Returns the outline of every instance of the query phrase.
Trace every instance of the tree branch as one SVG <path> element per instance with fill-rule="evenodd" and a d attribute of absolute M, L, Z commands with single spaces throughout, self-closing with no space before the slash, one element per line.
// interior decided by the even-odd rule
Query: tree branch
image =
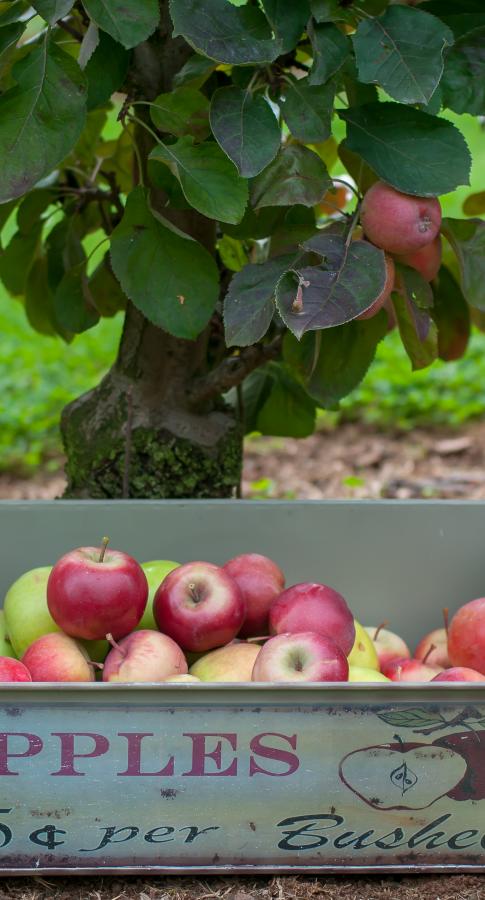
<path fill-rule="evenodd" d="M 237 387 L 252 371 L 269 361 L 277 358 L 280 354 L 284 332 L 280 332 L 269 344 L 256 344 L 241 350 L 238 355 L 233 355 L 224 359 L 219 365 L 206 375 L 195 380 L 188 392 L 189 401 L 195 405 L 204 403 L 226 392 L 233 387 Z"/>

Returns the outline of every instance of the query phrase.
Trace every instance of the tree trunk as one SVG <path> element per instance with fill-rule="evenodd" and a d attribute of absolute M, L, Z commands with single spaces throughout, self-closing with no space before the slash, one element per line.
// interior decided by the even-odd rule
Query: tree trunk
<path fill-rule="evenodd" d="M 220 398 L 197 402 L 189 395 L 193 378 L 206 372 L 209 329 L 195 341 L 178 340 L 152 324 L 129 302 L 116 363 L 98 387 L 69 404 L 62 413 L 61 428 L 67 460 L 66 471 L 68 483 L 64 497 L 91 498 L 175 498 L 179 497 L 220 498 L 235 496 L 240 480 L 242 461 L 242 430 L 233 410 Z M 161 0 L 161 29 L 149 40 L 136 49 L 129 79 L 132 95 L 151 100 L 161 92 L 171 90 L 173 77 L 193 51 L 183 40 L 172 38 L 167 0 Z M 192 210 L 172 211 L 170 217 L 175 224 L 214 252 L 216 226 Z M 144 167 L 152 146 L 152 138 L 142 129 L 136 134 Z M 164 197 L 152 192 L 152 204 L 164 207 Z"/>

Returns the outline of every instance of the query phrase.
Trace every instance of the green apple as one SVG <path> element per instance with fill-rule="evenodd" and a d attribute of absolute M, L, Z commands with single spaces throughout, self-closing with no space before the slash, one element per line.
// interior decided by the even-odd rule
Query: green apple
<path fill-rule="evenodd" d="M 380 672 L 374 669 L 370 668 L 355 666 L 350 666 L 349 669 L 348 681 L 353 683 L 360 682 L 372 683 L 383 682 L 392 683 L 390 679 L 385 676 Z"/>
<path fill-rule="evenodd" d="M 26 572 L 17 579 L 10 587 L 5 597 L 4 604 L 4 613 L 6 629 L 15 654 L 20 658 L 31 644 L 38 638 L 48 633 L 62 631 L 51 616 L 48 608 L 46 591 L 48 578 L 52 567 L 47 566 L 33 569 Z M 110 647 L 106 640 L 98 641 L 80 641 L 86 648 L 90 659 L 97 661 L 103 661 Z"/>
<path fill-rule="evenodd" d="M 153 613 L 153 598 L 158 588 L 164 579 L 173 569 L 177 568 L 180 564 L 176 562 L 168 560 L 155 560 L 142 563 L 141 566 L 146 575 L 149 587 L 149 594 L 145 610 L 136 630 L 143 629 L 158 630 Z"/>
<path fill-rule="evenodd" d="M 0 609 L 0 656 L 15 657 L 15 653 L 11 643 L 8 636 L 5 619 L 4 611 Z"/>
<path fill-rule="evenodd" d="M 354 620 L 355 630 L 355 639 L 353 647 L 348 657 L 349 666 L 356 666 L 379 671 L 379 663 L 378 656 L 373 641 L 364 628 L 357 620 Z"/>
<path fill-rule="evenodd" d="M 255 661 L 261 648 L 258 644 L 246 642 L 234 642 L 206 653 L 190 667 L 189 673 L 204 682 L 250 682 Z"/>

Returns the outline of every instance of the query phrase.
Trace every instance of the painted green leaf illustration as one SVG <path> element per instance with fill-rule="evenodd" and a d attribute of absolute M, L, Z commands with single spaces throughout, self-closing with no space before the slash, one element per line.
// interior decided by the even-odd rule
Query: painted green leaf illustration
<path fill-rule="evenodd" d="M 404 708 L 402 709 L 387 711 L 377 713 L 378 717 L 387 724 L 396 728 L 418 728 L 431 726 L 441 723 L 445 723 L 443 716 L 438 712 L 434 712 L 428 709 L 418 708 Z"/>

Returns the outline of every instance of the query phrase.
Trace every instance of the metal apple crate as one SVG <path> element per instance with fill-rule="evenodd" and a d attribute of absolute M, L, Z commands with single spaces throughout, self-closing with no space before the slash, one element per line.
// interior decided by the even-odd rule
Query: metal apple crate
<path fill-rule="evenodd" d="M 146 685 L 19 685 L 0 688 L 0 874 L 120 872 L 168 873 L 289 872 L 485 871 L 485 688 L 479 684 L 422 686 L 380 685 Z M 106 533 L 116 546 L 140 558 L 206 559 L 218 563 L 240 552 L 257 551 L 273 557 L 286 571 L 288 584 L 315 579 L 336 586 L 346 597 L 357 617 L 369 623 L 390 619 L 393 627 L 412 643 L 438 624 L 443 605 L 451 609 L 485 593 L 485 504 L 473 502 L 63 502 L 0 502 L 1 594 L 24 570 L 53 562 L 71 547 L 96 543 Z"/>

